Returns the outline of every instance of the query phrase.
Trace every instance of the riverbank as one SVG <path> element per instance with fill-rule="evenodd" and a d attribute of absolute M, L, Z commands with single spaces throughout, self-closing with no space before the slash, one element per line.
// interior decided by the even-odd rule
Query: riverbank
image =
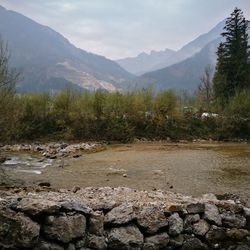
<path fill-rule="evenodd" d="M 242 203 L 238 200 L 219 200 L 211 193 L 199 198 L 163 191 L 140 191 L 123 187 L 115 188 L 106 187 L 104 188 L 80 188 L 73 190 L 51 190 L 47 188 L 33 189 L 19 189 L 0 192 L 0 218 L 2 223 L 0 229 L 0 244 L 3 248 L 20 249 L 54 249 L 58 250 L 73 249 L 166 249 L 250 249 L 250 204 Z"/>
<path fill-rule="evenodd" d="M 250 197 L 250 192 L 248 188 L 250 180 L 250 145 L 243 143 L 216 143 L 215 142 L 184 143 L 154 142 L 140 142 L 129 144 L 93 144 L 92 150 L 76 150 L 63 157 L 59 156 L 62 152 L 55 153 L 48 156 L 56 159 L 49 159 L 43 156 L 43 151 L 35 152 L 25 145 L 20 149 L 27 148 L 27 151 L 5 151 L 5 156 L 14 159 L 16 163 L 25 161 L 26 165 L 1 165 L 12 180 L 13 185 L 18 184 L 17 179 L 24 186 L 36 186 L 40 183 L 48 182 L 54 188 L 58 189 L 62 188 L 71 189 L 76 186 L 81 187 L 93 186 L 98 187 L 109 186 L 114 187 L 125 186 L 140 190 L 154 190 L 158 189 L 196 196 L 209 192 L 223 195 L 226 193 L 238 195 L 242 197 Z M 35 167 L 38 164 L 46 164 L 48 160 L 50 161 L 48 166 L 39 169 Z M 38 170 L 40 174 L 36 174 L 31 171 Z M 66 147 L 72 149 L 72 145 L 70 144 Z M 28 157 L 33 157 L 30 161 Z"/>

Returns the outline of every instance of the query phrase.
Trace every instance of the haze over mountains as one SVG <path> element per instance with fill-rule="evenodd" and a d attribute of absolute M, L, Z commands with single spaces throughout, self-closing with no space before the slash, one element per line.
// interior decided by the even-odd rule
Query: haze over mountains
<path fill-rule="evenodd" d="M 8 48 L 11 53 L 11 65 L 21 71 L 23 80 L 17 86 L 20 91 L 39 91 L 58 90 L 63 89 L 65 85 L 69 85 L 74 88 L 78 89 L 85 88 L 90 90 L 101 89 L 114 90 L 119 88 L 123 82 L 132 79 L 132 75 L 124 70 L 116 63 L 104 57 L 93 54 L 77 48 L 61 35 L 48 27 L 41 25 L 26 17 L 13 11 L 9 11 L 0 6 L 0 33 L 2 40 L 8 43 Z"/>
<path fill-rule="evenodd" d="M 152 51 L 150 54 L 142 53 L 136 57 L 132 58 L 128 58 L 117 60 L 117 61 L 123 68 L 132 73 L 137 75 L 141 75 L 148 72 L 153 71 L 164 68 L 171 65 L 178 63 L 188 58 L 201 51 L 202 48 L 212 41 L 219 38 L 224 26 L 225 22 L 226 21 L 222 21 L 215 27 L 210 31 L 200 36 L 186 45 L 181 48 L 180 50 L 176 51 L 171 50 L 167 49 L 164 51 Z"/>
<path fill-rule="evenodd" d="M 115 62 L 106 58 L 75 47 L 64 37 L 49 27 L 41 25 L 26 17 L 16 12 L 7 10 L 0 6 L 0 34 L 3 40 L 7 42 L 9 50 L 11 53 L 11 65 L 17 68 L 22 74 L 22 80 L 18 82 L 17 87 L 18 91 L 25 92 L 57 91 L 69 86 L 77 90 L 89 90 L 104 89 L 109 91 L 120 90 L 130 90 L 144 88 L 150 86 L 157 91 L 166 89 L 185 90 L 194 91 L 197 87 L 206 66 L 210 66 L 213 70 L 216 63 L 216 50 L 221 39 L 220 35 L 223 29 L 225 21 L 221 22 L 208 32 L 200 36 L 177 51 L 166 49 L 163 51 L 151 51 L 150 54 L 142 53 L 136 57 L 121 59 Z"/>

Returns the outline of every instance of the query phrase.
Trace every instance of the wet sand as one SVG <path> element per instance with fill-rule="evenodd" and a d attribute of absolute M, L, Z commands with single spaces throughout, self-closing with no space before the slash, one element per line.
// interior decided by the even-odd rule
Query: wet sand
<path fill-rule="evenodd" d="M 35 174 L 10 171 L 12 178 L 16 178 L 24 180 L 28 184 L 35 184 L 42 181 L 47 181 L 51 183 L 52 187 L 59 188 L 72 188 L 75 186 L 86 187 L 91 186 L 98 187 L 109 186 L 113 187 L 124 186 L 141 190 L 150 190 L 159 189 L 197 196 L 210 192 L 218 194 L 232 193 L 250 197 L 250 144 L 224 144 L 217 143 L 195 144 L 153 143 L 141 143 L 117 145 L 109 145 L 106 150 L 100 152 L 84 154 L 79 158 L 66 158 L 63 162 L 63 167 L 58 167 L 57 163 L 44 169 L 40 175 Z"/>

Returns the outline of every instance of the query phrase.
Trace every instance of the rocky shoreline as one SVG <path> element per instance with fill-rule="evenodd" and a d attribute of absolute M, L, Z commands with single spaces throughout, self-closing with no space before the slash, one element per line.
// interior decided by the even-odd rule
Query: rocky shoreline
<path fill-rule="evenodd" d="M 141 249 L 145 250 L 154 249 L 240 249 L 250 249 L 250 208 L 249 203 L 243 203 L 238 200 L 218 200 L 214 194 L 207 194 L 199 198 L 195 198 L 165 191 L 140 191 L 128 188 L 80 188 L 76 187 L 72 190 L 53 190 L 41 187 L 36 189 L 20 188 L 0 192 L 0 249 L 35 249 L 72 250 L 77 249 L 81 250 L 94 249 Z"/>
<path fill-rule="evenodd" d="M 5 145 L 0 146 L 0 152 L 24 152 L 37 153 L 41 155 L 46 158 L 53 159 L 62 158 L 71 156 L 74 157 L 78 157 L 80 156 L 82 152 L 95 152 L 100 151 L 106 148 L 105 144 L 103 143 L 93 142 L 71 143 L 66 143 L 64 142 L 60 143 L 54 142 L 50 142 L 52 143 L 44 143 L 46 144 L 38 143 L 30 143 L 32 144 L 25 143 L 21 144 Z"/>

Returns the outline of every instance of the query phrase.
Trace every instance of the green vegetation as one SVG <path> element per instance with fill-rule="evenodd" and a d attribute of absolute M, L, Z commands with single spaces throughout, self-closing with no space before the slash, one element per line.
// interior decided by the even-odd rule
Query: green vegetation
<path fill-rule="evenodd" d="M 181 97 L 170 91 L 161 92 L 155 95 L 151 90 L 145 90 L 122 94 L 118 92 L 112 93 L 106 93 L 99 91 L 92 93 L 79 94 L 69 89 L 68 89 L 54 95 L 44 94 L 36 94 L 18 95 L 1 91 L 0 107 L 1 113 L 0 121 L 1 125 L 0 137 L 1 141 L 15 141 L 41 139 L 88 140 L 106 140 L 128 142 L 134 138 L 165 139 L 169 137 L 173 139 L 184 139 L 205 138 L 221 139 L 238 137 L 243 138 L 250 138 L 249 116 L 250 98 L 250 93 L 246 90 L 238 93 L 231 100 L 225 111 L 223 116 L 215 117 L 201 117 L 201 112 L 198 112 L 198 106 L 186 109 L 181 101 Z M 198 100 L 198 98 L 190 97 L 185 104 Z"/>
<path fill-rule="evenodd" d="M 18 76 L 14 71 L 9 70 L 8 63 L 8 52 L 0 40 L 0 141 L 16 141 L 40 139 L 87 140 L 106 140 L 127 142 L 135 138 L 162 139 L 170 138 L 174 140 L 202 138 L 207 139 L 224 139 L 243 138 L 250 139 L 250 56 L 247 31 L 248 27 L 241 11 L 237 7 L 227 20 L 223 36 L 227 39 L 218 47 L 218 61 L 213 81 L 211 68 L 206 68 L 199 87 L 195 95 L 191 96 L 184 92 L 179 94 L 169 91 L 155 93 L 150 89 L 124 93 L 110 93 L 99 91 L 92 93 L 77 93 L 67 88 L 56 94 L 31 94 L 21 95 L 15 94 L 14 85 Z"/>
<path fill-rule="evenodd" d="M 221 107 L 224 108 L 237 91 L 244 89 L 250 89 L 250 52 L 248 42 L 249 37 L 248 34 L 248 21 L 244 19 L 243 13 L 240 9 L 236 8 L 231 15 L 226 21 L 225 30 L 222 35 L 225 41 L 221 43 L 219 47 L 217 52 L 218 58 L 217 66 L 214 79 L 214 92 L 218 102 Z"/>

